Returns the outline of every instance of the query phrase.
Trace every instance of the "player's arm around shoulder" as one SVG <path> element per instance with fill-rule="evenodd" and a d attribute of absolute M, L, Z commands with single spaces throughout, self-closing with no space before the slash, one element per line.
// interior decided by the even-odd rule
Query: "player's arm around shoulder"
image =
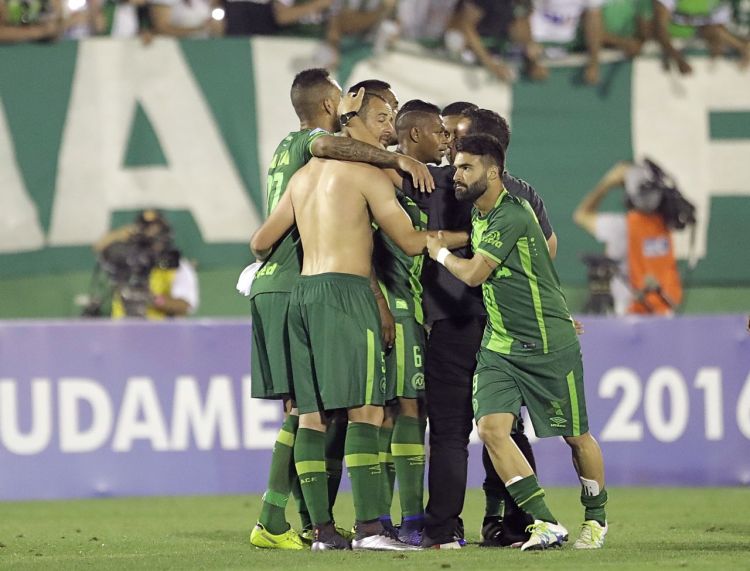
<path fill-rule="evenodd" d="M 292 179 L 287 190 L 271 214 L 261 227 L 254 233 L 251 239 L 250 247 L 255 257 L 259 260 L 265 260 L 270 253 L 273 247 L 293 225 L 295 220 L 294 211 L 291 199 L 292 194 L 291 192 L 294 179 Z"/>

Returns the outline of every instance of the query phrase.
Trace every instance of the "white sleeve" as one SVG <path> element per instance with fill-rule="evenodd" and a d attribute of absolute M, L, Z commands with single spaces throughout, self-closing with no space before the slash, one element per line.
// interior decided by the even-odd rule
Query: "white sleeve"
<path fill-rule="evenodd" d="M 622 261 L 627 257 L 627 232 L 626 219 L 623 213 L 604 212 L 596 214 L 594 238 L 605 245 L 605 255 L 613 260 Z"/>
<path fill-rule="evenodd" d="M 199 305 L 199 289 L 198 278 L 195 270 L 191 263 L 181 257 L 178 268 L 175 274 L 170 293 L 171 297 L 184 300 L 190 307 L 189 313 L 194 313 L 197 309 Z"/>

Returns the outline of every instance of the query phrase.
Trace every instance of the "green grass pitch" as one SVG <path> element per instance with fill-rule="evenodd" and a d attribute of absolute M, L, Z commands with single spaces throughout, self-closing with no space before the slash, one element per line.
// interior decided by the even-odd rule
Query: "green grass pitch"
<path fill-rule="evenodd" d="M 558 550 L 525 553 L 508 549 L 487 549 L 472 545 L 460 551 L 429 550 L 417 553 L 287 552 L 257 550 L 248 545 L 248 532 L 259 512 L 259 496 L 164 497 L 42 502 L 7 502 L 0 505 L 0 568 L 21 569 L 261 569 L 379 571 L 466 569 L 600 569 L 659 569 L 750 569 L 750 491 L 746 488 L 611 488 L 608 514 L 611 531 L 604 549 L 596 552 L 576 551 L 569 544 Z M 549 505 L 571 532 L 571 543 L 576 538 L 582 514 L 577 488 L 548 489 Z M 469 541 L 477 541 L 483 505 L 482 491 L 473 490 L 468 493 L 464 515 Z M 351 495 L 342 493 L 337 503 L 337 521 L 344 526 L 352 523 Z M 292 501 L 288 509 L 292 523 L 298 522 Z"/>

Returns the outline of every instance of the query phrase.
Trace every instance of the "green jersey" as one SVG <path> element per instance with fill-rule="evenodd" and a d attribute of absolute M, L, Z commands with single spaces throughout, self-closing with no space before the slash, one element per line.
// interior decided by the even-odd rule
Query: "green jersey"
<path fill-rule="evenodd" d="M 283 195 L 292 176 L 313 157 L 311 146 L 318 137 L 329 134 L 324 130 L 320 129 L 311 130 L 307 129 L 291 133 L 280 143 L 275 152 L 268 171 L 267 194 L 267 216 L 271 213 Z M 274 248 L 271 254 L 256 274 L 251 287 L 250 297 L 263 293 L 291 292 L 301 272 L 302 260 L 302 248 L 299 234 L 295 225 Z"/>
<path fill-rule="evenodd" d="M 404 316 L 413 317 L 419 324 L 423 323 L 421 275 L 424 255 L 420 255 L 412 257 L 406 254 L 387 236 L 379 229 L 374 235 L 373 265 L 390 309 L 395 317 Z M 397 199 L 408 215 L 415 229 L 421 231 L 427 228 L 427 215 L 421 211 L 413 200 L 397 190 Z"/>
<path fill-rule="evenodd" d="M 566 348 L 578 342 L 569 311 L 541 229 L 534 213 L 527 201 L 513 196 L 503 190 L 492 210 L 483 217 L 475 207 L 472 214 L 472 249 L 476 255 L 482 255 L 499 264 L 482 286 L 483 300 L 489 316 L 481 347 L 506 355 L 531 355 L 546 354 Z"/>
<path fill-rule="evenodd" d="M 268 171 L 267 182 L 267 216 L 271 213 L 283 195 L 292 176 L 313 157 L 312 150 L 312 144 L 316 139 L 329 133 L 322 129 L 306 129 L 288 134 L 278 146 L 274 154 Z"/>

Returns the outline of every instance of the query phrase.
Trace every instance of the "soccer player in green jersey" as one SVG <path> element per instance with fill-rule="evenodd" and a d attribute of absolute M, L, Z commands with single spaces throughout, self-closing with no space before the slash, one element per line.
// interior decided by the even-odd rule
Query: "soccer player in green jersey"
<path fill-rule="evenodd" d="M 298 424 L 298 415 L 294 409 L 287 322 L 290 291 L 299 277 L 302 257 L 298 233 L 293 227 L 277 243 L 256 275 L 250 291 L 253 332 L 251 362 L 252 383 L 251 388 L 253 398 L 280 399 L 284 400 L 286 416 L 275 445 L 271 463 L 268 488 L 265 494 L 259 521 L 251 533 L 251 544 L 257 547 L 287 549 L 300 549 L 304 547 L 298 535 L 286 521 L 285 508 L 294 480 L 292 449 Z M 289 134 L 279 145 L 269 166 L 267 195 L 268 213 L 273 211 L 284 193 L 293 174 L 315 156 L 342 160 L 368 162 L 381 167 L 396 168 L 409 173 L 425 189 L 433 184 L 425 166 L 412 159 L 383 150 L 354 139 L 329 135 L 340 128 L 340 113 L 357 115 L 364 93 L 342 98 L 342 90 L 325 69 L 311 69 L 302 72 L 295 77 L 291 90 L 291 101 L 300 120 L 300 130 Z M 331 489 L 338 489 L 336 478 L 340 479 L 341 461 L 331 458 Z M 354 125 L 362 120 L 353 116 Z"/>
<path fill-rule="evenodd" d="M 607 530 L 605 507 L 607 498 L 601 449 L 589 431 L 585 402 L 582 359 L 576 333 L 541 229 L 528 203 L 509 194 L 502 185 L 505 156 L 499 140 L 487 135 L 467 136 L 456 143 L 454 183 L 456 198 L 475 203 L 472 218 L 472 259 L 452 255 L 441 238 L 428 237 L 429 255 L 467 285 L 474 287 L 481 285 L 488 319 L 473 381 L 473 406 L 480 437 L 488 448 L 495 468 L 518 505 L 535 519 L 530 538 L 521 546 L 523 550 L 560 546 L 567 538 L 567 531 L 550 512 L 533 471 L 509 435 L 523 403 L 527 408 L 537 435 L 541 437 L 562 436 L 572 449 L 574 465 L 582 485 L 581 501 L 585 509 L 585 520 L 575 548 L 602 548 Z"/>
<path fill-rule="evenodd" d="M 388 476 L 383 496 L 382 522 L 385 527 L 392 526 L 390 513 L 394 479 L 398 482 L 402 521 L 398 531 L 400 540 L 413 545 L 420 545 L 422 529 L 424 525 L 424 477 L 425 455 L 424 441 L 426 422 L 420 402 L 424 397 L 424 360 L 425 333 L 423 323 L 421 275 L 423 256 L 408 256 L 379 229 L 374 235 L 373 265 L 391 312 L 395 319 L 395 344 L 386 355 L 387 402 L 397 399 L 396 406 L 386 407 L 386 419 L 380 430 L 380 444 L 381 466 Z M 446 131 L 437 106 L 417 100 L 407 102 L 397 117 L 395 127 L 400 152 L 424 163 L 440 163 L 447 146 Z M 427 216 L 411 198 L 397 190 L 397 199 L 409 217 L 414 228 L 421 231 L 427 229 Z"/>

